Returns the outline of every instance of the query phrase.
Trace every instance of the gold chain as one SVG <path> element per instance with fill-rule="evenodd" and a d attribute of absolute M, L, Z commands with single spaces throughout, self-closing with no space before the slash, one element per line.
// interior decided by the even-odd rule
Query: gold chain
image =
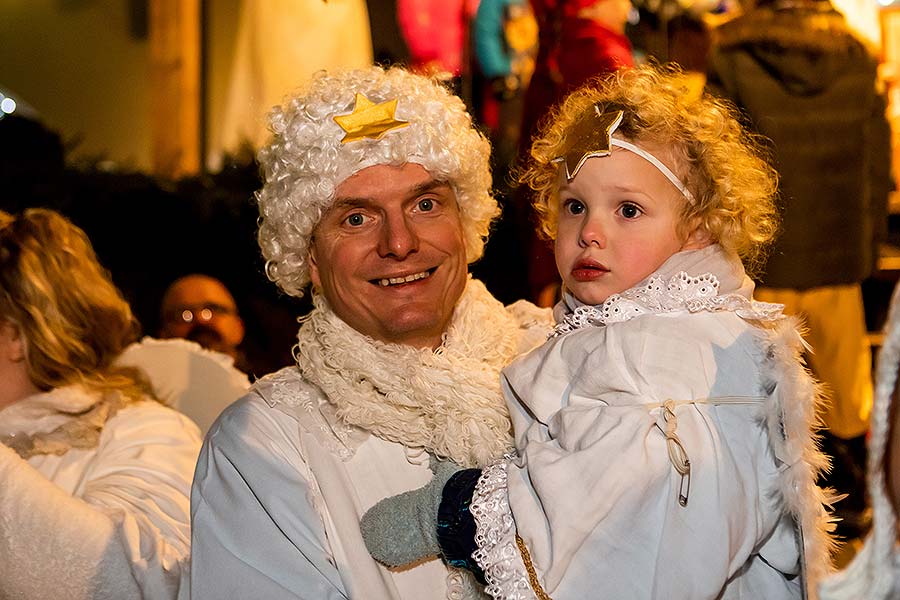
<path fill-rule="evenodd" d="M 526 570 L 529 578 L 529 582 L 535 594 L 539 600 L 553 600 L 543 589 L 540 583 L 535 569 L 531 559 L 530 554 L 524 542 L 520 536 L 516 533 L 515 540 L 521 555 Z"/>

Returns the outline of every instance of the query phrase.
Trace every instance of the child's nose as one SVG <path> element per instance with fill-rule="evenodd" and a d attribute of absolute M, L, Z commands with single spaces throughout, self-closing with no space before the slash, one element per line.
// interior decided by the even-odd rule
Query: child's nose
<path fill-rule="evenodd" d="M 590 246 L 594 246 L 601 249 L 606 247 L 606 239 L 601 224 L 595 220 L 587 220 L 580 232 L 579 244 L 582 248 L 586 248 Z"/>

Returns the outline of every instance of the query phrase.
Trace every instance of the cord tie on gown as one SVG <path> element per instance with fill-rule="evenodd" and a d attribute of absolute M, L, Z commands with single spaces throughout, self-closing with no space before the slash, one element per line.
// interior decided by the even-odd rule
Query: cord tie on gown
<path fill-rule="evenodd" d="M 675 413 L 675 402 L 669 398 L 662 404 L 665 427 L 664 433 L 667 445 L 669 459 L 674 468 L 681 476 L 678 493 L 678 503 L 683 507 L 687 506 L 690 489 L 691 471 L 691 464 L 686 451 L 676 433 L 677 425 L 677 417 Z"/>

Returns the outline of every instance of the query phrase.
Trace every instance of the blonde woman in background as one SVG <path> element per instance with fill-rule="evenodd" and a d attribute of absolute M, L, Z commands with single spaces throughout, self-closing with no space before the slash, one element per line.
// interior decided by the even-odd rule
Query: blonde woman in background
<path fill-rule="evenodd" d="M 188 588 L 180 582 L 189 557 L 189 489 L 201 438 L 195 424 L 155 400 L 141 372 L 114 363 L 120 352 L 137 338 L 138 326 L 128 305 L 101 266 L 84 232 L 52 210 L 32 209 L 15 216 L 0 211 L 0 482 L 0 598 L 30 599 L 55 597 L 76 600 L 90 598 L 187 598 Z"/>

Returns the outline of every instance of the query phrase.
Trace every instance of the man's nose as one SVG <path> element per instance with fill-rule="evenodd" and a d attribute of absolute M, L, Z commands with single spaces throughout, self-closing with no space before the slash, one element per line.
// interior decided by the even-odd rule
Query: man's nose
<path fill-rule="evenodd" d="M 403 215 L 389 215 L 385 218 L 378 250 L 381 257 L 391 257 L 403 259 L 411 253 L 417 251 L 419 246 L 419 239 L 414 225 Z"/>

